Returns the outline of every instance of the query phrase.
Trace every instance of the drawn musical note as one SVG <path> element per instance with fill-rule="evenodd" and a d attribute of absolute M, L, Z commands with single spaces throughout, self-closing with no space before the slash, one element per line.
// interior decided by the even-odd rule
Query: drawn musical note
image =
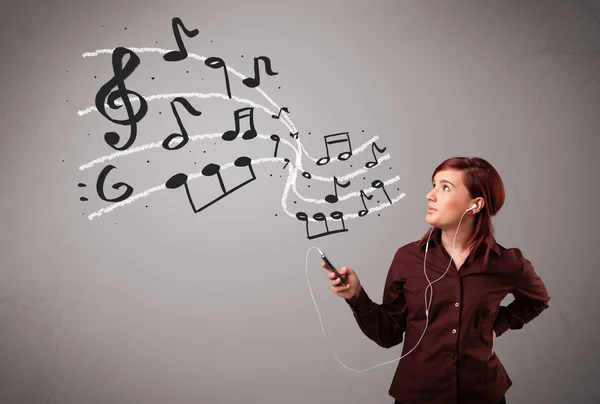
<path fill-rule="evenodd" d="M 274 157 L 277 157 L 278 146 L 280 142 L 280 137 L 276 134 L 274 134 L 270 136 L 270 139 L 276 142 L 275 147 L 274 153 Z"/>
<path fill-rule="evenodd" d="M 177 102 L 184 106 L 187 111 L 194 116 L 200 116 L 201 112 L 196 110 L 189 102 L 188 100 L 182 97 L 177 97 L 170 103 L 174 115 L 175 115 L 178 125 L 181 131 L 181 134 L 177 133 L 173 133 L 164 140 L 162 144 L 163 148 L 170 150 L 176 150 L 181 148 L 186 145 L 189 140 L 189 137 L 176 108 L 175 103 Z M 181 138 L 179 143 L 172 147 L 170 146 L 170 142 L 176 138 Z"/>
<path fill-rule="evenodd" d="M 223 59 L 216 57 L 210 57 L 205 60 L 205 65 L 214 69 L 223 68 L 225 77 L 227 93 L 229 98 L 231 99 L 232 98 L 231 93 L 229 79 L 227 70 L 226 65 Z"/>
<path fill-rule="evenodd" d="M 290 136 L 293 138 L 298 139 L 299 133 L 300 132 L 292 133 L 290 131 Z"/>
<path fill-rule="evenodd" d="M 283 107 L 281 108 L 280 109 L 278 115 L 272 115 L 272 118 L 277 119 L 279 119 L 282 111 L 286 111 L 284 112 L 289 113 L 289 111 L 287 107 Z"/>
<path fill-rule="evenodd" d="M 365 209 L 358 212 L 359 217 L 362 217 L 368 214 L 369 210 L 366 206 L 364 199 L 365 197 L 369 200 L 371 200 L 372 199 L 374 195 L 367 196 L 363 191 L 362 189 L 360 192 L 361 200 Z"/>
<path fill-rule="evenodd" d="M 349 132 L 342 132 L 344 133 L 339 133 L 326 136 L 324 138 L 326 149 L 327 156 L 321 158 L 317 161 L 317 165 L 321 166 L 326 164 L 330 161 L 329 150 L 329 144 L 343 143 L 346 142 L 348 143 L 348 151 L 339 154 L 338 157 L 339 160 L 344 161 L 351 157 L 352 153 L 349 135 Z M 335 140 L 326 140 L 332 137 L 337 137 L 346 137 L 345 139 Z"/>
<path fill-rule="evenodd" d="M 288 158 L 284 158 L 284 162 L 286 163 L 283 168 L 284 170 L 290 162 L 290 160 Z"/>
<path fill-rule="evenodd" d="M 178 48 L 178 50 L 169 52 L 162 56 L 165 61 L 172 62 L 180 61 L 188 57 L 188 53 L 182 39 L 181 34 L 179 28 L 183 30 L 186 36 L 192 38 L 199 34 L 199 29 L 189 30 L 185 27 L 180 18 L 177 17 L 172 19 L 172 27 Z"/>
<path fill-rule="evenodd" d="M 375 157 L 375 153 L 374 149 L 378 149 L 376 150 L 380 153 L 384 153 L 386 151 L 386 147 L 385 147 L 381 149 L 377 146 L 375 142 L 372 145 L 372 150 L 373 156 L 375 159 L 375 161 L 370 161 L 366 163 L 365 168 L 371 168 L 377 165 L 378 165 L 378 160 L 376 156 Z"/>
<path fill-rule="evenodd" d="M 312 217 L 317 221 L 325 223 L 326 231 L 322 233 L 316 234 L 311 236 L 309 232 L 308 225 L 308 215 L 304 212 L 298 212 L 296 215 L 297 219 L 306 223 L 306 227 L 307 237 L 309 240 L 325 236 L 348 231 L 345 227 L 343 217 L 343 213 L 339 211 L 333 211 L 330 216 L 335 220 L 341 219 L 342 225 L 342 229 L 330 231 L 327 223 L 326 216 L 322 213 L 317 213 Z"/>
<path fill-rule="evenodd" d="M 260 85 L 259 61 L 262 60 L 265 66 L 265 72 L 270 76 L 277 75 L 278 73 L 271 70 L 271 63 L 269 58 L 265 56 L 254 57 L 254 78 L 247 78 L 242 81 L 247 87 L 254 88 Z"/>
<path fill-rule="evenodd" d="M 330 203 L 334 203 L 338 202 L 337 186 L 339 185 L 340 187 L 345 188 L 349 186 L 350 185 L 350 181 L 344 184 L 340 184 L 337 179 L 338 178 L 334 176 L 334 187 L 335 195 L 331 194 L 327 195 L 325 198 L 326 201 Z"/>
<path fill-rule="evenodd" d="M 254 107 L 247 107 L 234 111 L 235 123 L 235 130 L 229 130 L 223 133 L 222 139 L 226 141 L 232 141 L 236 139 L 239 134 L 240 126 L 240 120 L 244 118 L 249 118 L 249 123 L 250 129 L 246 130 L 242 136 L 243 139 L 248 140 L 255 138 L 257 135 L 254 125 L 253 116 Z"/>
<path fill-rule="evenodd" d="M 140 58 L 132 51 L 123 47 L 118 47 L 113 51 L 112 58 L 112 62 L 114 77 L 101 87 L 95 98 L 95 105 L 97 109 L 101 114 L 112 122 L 122 125 L 129 125 L 131 129 L 129 140 L 121 147 L 116 146 L 121 137 L 115 132 L 106 132 L 104 138 L 108 145 L 117 150 L 124 150 L 130 147 L 134 143 L 137 133 L 137 123 L 142 120 L 148 110 L 147 100 L 139 94 L 126 88 L 124 81 L 140 64 Z M 127 119 L 120 120 L 111 118 L 107 113 L 105 109 L 105 100 L 110 108 L 116 110 L 122 106 L 115 103 L 116 99 L 121 99 L 127 113 Z M 134 113 L 129 96 L 131 94 L 139 98 L 139 109 L 137 113 Z M 124 67 L 121 65 L 126 55 L 129 57 Z M 117 90 L 111 91 L 116 86 Z"/>
<path fill-rule="evenodd" d="M 126 188 L 124 192 L 120 196 L 111 199 L 106 197 L 104 190 L 104 184 L 107 176 L 109 172 L 116 168 L 115 166 L 107 165 L 100 173 L 97 181 L 96 188 L 98 194 L 101 199 L 108 202 L 119 202 L 124 200 L 131 196 L 134 190 L 131 186 L 123 182 L 119 182 L 111 186 L 113 189 L 117 190 L 122 187 Z"/>
<path fill-rule="evenodd" d="M 382 189 L 390 204 L 392 204 L 392 202 L 390 198 L 385 189 L 383 182 L 379 180 L 376 180 L 371 183 L 372 187 L 380 189 Z"/>
<path fill-rule="evenodd" d="M 303 172 L 302 175 L 303 177 L 307 179 L 311 179 L 312 178 L 311 174 L 307 172 Z"/>
<path fill-rule="evenodd" d="M 183 173 L 176 174 L 167 181 L 165 185 L 167 189 L 176 189 L 184 185 L 188 199 L 193 209 L 194 213 L 198 213 L 235 191 L 253 181 L 257 179 L 252 168 L 250 157 L 243 156 L 236 159 L 234 163 L 235 167 L 248 167 L 252 178 L 241 183 L 229 190 L 226 190 L 220 171 L 221 167 L 219 165 L 212 163 L 207 164 L 202 170 L 202 174 L 208 177 L 217 175 L 218 180 L 223 194 L 209 202 L 200 208 L 196 208 L 190 193 L 189 187 L 187 182 L 188 176 Z"/>

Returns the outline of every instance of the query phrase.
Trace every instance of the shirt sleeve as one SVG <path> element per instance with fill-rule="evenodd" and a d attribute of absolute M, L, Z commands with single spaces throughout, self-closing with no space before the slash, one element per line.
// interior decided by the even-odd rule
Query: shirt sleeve
<path fill-rule="evenodd" d="M 379 345 L 385 348 L 389 348 L 399 344 L 403 341 L 403 334 L 406 329 L 406 325 L 407 307 L 403 288 L 405 280 L 401 278 L 400 274 L 402 269 L 402 252 L 400 248 L 395 255 L 388 272 L 384 288 L 382 304 L 378 304 L 372 301 L 368 294 L 362 287 L 359 293 L 355 299 L 346 299 L 360 328 L 365 335 Z"/>
<path fill-rule="evenodd" d="M 543 311 L 549 307 L 550 296 L 543 282 L 536 272 L 530 261 L 525 258 L 519 249 L 517 249 L 518 261 L 522 269 L 512 293 L 515 299 L 507 306 L 500 306 L 493 328 L 497 336 L 501 335 L 509 329 L 520 329 L 526 324 L 539 315 Z"/>

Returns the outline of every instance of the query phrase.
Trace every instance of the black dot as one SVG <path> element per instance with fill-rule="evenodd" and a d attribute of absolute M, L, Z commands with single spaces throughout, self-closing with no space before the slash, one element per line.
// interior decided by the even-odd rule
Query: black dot
<path fill-rule="evenodd" d="M 203 79 L 204 78 L 200 79 L 203 80 Z"/>
<path fill-rule="evenodd" d="M 152 80 L 156 79 L 154 78 L 156 77 L 151 77 Z"/>
<path fill-rule="evenodd" d="M 159 114 L 163 113 L 159 111 Z"/>
<path fill-rule="evenodd" d="M 62 162 L 66 161 L 64 160 L 63 158 Z"/>
<path fill-rule="evenodd" d="M 353 167 L 353 165 L 350 165 L 350 167 Z"/>
<path fill-rule="evenodd" d="M 211 44 L 213 42 L 211 39 Z"/>
<path fill-rule="evenodd" d="M 148 208 L 148 205 L 144 206 L 147 208 Z"/>
<path fill-rule="evenodd" d="M 127 30 L 127 27 L 123 28 L 126 30 Z"/>
<path fill-rule="evenodd" d="M 194 164 L 197 164 L 197 162 L 194 162 Z"/>
<path fill-rule="evenodd" d="M 94 76 L 94 78 L 97 78 L 97 76 Z"/>
<path fill-rule="evenodd" d="M 274 215 L 277 216 L 277 214 Z"/>
<path fill-rule="evenodd" d="M 203 152 L 206 153 L 206 151 Z"/>
<path fill-rule="evenodd" d="M 308 132 L 309 136 L 311 133 L 312 132 Z"/>
<path fill-rule="evenodd" d="M 154 42 L 157 44 L 158 44 L 158 41 Z"/>
<path fill-rule="evenodd" d="M 86 214 L 82 212 L 82 215 Z"/>
<path fill-rule="evenodd" d="M 189 73 L 189 71 L 186 71 L 186 73 Z"/>
<path fill-rule="evenodd" d="M 364 130 L 361 131 L 364 132 Z"/>
<path fill-rule="evenodd" d="M 281 89 L 280 85 L 278 88 L 279 89 Z"/>
<path fill-rule="evenodd" d="M 392 168 L 393 167 L 389 167 L 390 171 Z"/>
<path fill-rule="evenodd" d="M 269 175 L 272 177 L 272 174 Z"/>
<path fill-rule="evenodd" d="M 65 71 L 68 72 L 68 70 Z"/>
<path fill-rule="evenodd" d="M 68 102 L 68 100 L 65 101 Z"/>
<path fill-rule="evenodd" d="M 377 203 L 380 203 L 380 201 L 377 201 Z"/>
<path fill-rule="evenodd" d="M 363 181 L 364 180 L 367 178 L 363 177 Z"/>
<path fill-rule="evenodd" d="M 89 132 L 88 135 L 89 136 L 90 136 Z"/>
<path fill-rule="evenodd" d="M 379 213 L 378 216 L 381 216 Z"/>
<path fill-rule="evenodd" d="M 149 163 L 149 160 L 147 160 L 147 163 Z"/>
<path fill-rule="evenodd" d="M 244 57 L 242 54 L 241 57 Z"/>
<path fill-rule="evenodd" d="M 310 187 L 310 185 L 307 186 Z"/>
<path fill-rule="evenodd" d="M 294 203 L 297 203 L 297 201 L 294 201 Z"/>

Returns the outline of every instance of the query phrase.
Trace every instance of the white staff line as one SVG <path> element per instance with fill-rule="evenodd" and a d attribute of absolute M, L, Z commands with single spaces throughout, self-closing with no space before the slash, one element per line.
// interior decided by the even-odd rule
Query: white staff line
<path fill-rule="evenodd" d="M 162 141 L 146 144 L 125 150 L 112 153 L 93 160 L 78 167 L 80 171 L 93 167 L 94 165 L 103 163 L 108 160 L 112 160 L 119 157 L 143 151 L 162 147 Z M 189 136 L 189 140 L 194 141 L 221 137 L 222 133 L 213 133 L 209 134 L 195 135 Z M 378 140 L 379 136 L 375 136 L 352 151 L 353 155 L 356 155 L 364 150 L 372 143 Z M 289 142 L 285 139 L 280 138 L 280 142 L 294 150 L 295 154 L 298 155 L 298 150 Z M 311 176 L 315 179 L 321 181 L 333 181 L 330 177 Z M 270 136 L 259 134 L 258 133 L 257 138 L 271 141 Z M 379 161 L 383 161 L 389 159 L 389 154 L 378 158 Z M 346 179 L 348 176 L 339 177 L 340 181 Z M 337 160 L 337 157 L 333 157 L 332 161 Z"/>
<path fill-rule="evenodd" d="M 140 193 L 131 196 L 125 200 L 113 204 L 105 208 L 102 208 L 88 216 L 88 220 L 92 220 L 96 217 L 99 217 L 117 208 L 131 203 L 137 200 L 148 196 L 152 193 L 162 190 L 167 189 L 165 183 L 160 185 L 146 190 Z M 288 211 L 285 202 L 290 186 L 295 179 L 298 170 L 292 166 L 289 167 L 290 173 L 287 180 L 282 198 L 282 205 L 286 213 L 292 217 L 296 216 Z M 283 158 L 278 157 L 274 158 L 264 158 L 253 160 L 250 162 L 255 165 L 267 162 L 284 162 Z M 294 190 L 297 196 L 304 201 L 318 203 L 325 203 L 325 200 L 315 200 L 303 197 L 297 193 L 294 185 Z M 200 172 L 188 174 L 188 181 L 205 176 Z M 355 192 L 341 197 L 340 200 L 345 200 L 353 196 L 359 196 L 361 192 Z M 384 186 L 393 183 L 399 180 L 399 175 L 384 182 Z M 230 162 L 221 166 L 221 172 L 235 165 L 234 163 Z M 343 216 L 343 219 L 358 217 L 358 214 L 350 214 Z M 372 192 L 378 188 L 371 187 L 363 192 L 368 193 Z M 379 205 L 377 208 L 381 209 L 386 206 L 390 206 L 389 202 Z M 393 203 L 405 195 L 403 194 L 398 198 L 393 200 Z M 308 221 L 315 221 L 313 218 Z M 375 211 L 376 207 L 372 209 Z"/>
<path fill-rule="evenodd" d="M 225 100 L 229 99 L 228 95 L 216 93 L 171 93 L 169 94 L 157 94 L 146 97 L 143 97 L 148 101 L 152 101 L 158 99 L 164 99 L 180 97 L 215 98 L 221 98 Z M 273 115 L 272 111 L 265 107 L 252 101 L 234 96 L 231 98 L 238 102 L 250 105 L 255 108 L 264 110 L 269 116 Z M 302 169 L 302 165 L 301 156 L 297 149 L 290 144 L 286 142 L 296 153 L 296 166 Z M 352 152 L 355 153 L 362 151 L 372 143 L 380 138 L 376 136 L 368 142 Z M 98 109 L 94 106 L 91 106 L 83 110 L 78 111 L 78 115 L 82 116 Z M 308 158 L 314 162 L 318 161 L 318 159 L 313 157 L 308 154 L 299 140 L 298 141 L 302 151 Z M 133 102 L 139 102 L 139 97 L 133 96 L 128 98 Z M 117 99 L 114 104 L 119 105 L 123 105 L 123 101 Z M 332 157 L 329 162 L 339 161 L 338 157 Z M 287 123 L 283 122 L 290 131 L 292 130 Z M 145 150 L 152 147 L 142 148 L 146 146 L 145 144 L 140 150 Z M 86 163 L 83 167 L 89 168 Z M 119 153 L 113 153 L 113 155 L 119 155 Z"/>

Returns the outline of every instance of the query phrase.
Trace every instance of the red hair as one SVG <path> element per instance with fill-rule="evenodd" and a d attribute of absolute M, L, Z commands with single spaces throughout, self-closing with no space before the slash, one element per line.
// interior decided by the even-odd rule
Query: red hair
<path fill-rule="evenodd" d="M 434 171 L 432 175 L 432 182 L 437 172 L 445 170 L 456 170 L 462 172 L 462 180 L 469 193 L 469 197 L 474 199 L 482 196 L 485 202 L 484 207 L 475 216 L 473 235 L 466 245 L 473 246 L 473 251 L 476 251 L 486 243 L 485 257 L 483 266 L 486 267 L 490 250 L 494 240 L 493 234 L 494 232 L 491 217 L 495 216 L 505 202 L 505 189 L 499 174 L 491 164 L 482 158 L 472 157 L 452 157 L 442 162 Z M 419 240 L 418 245 L 426 243 L 431 229 Z M 441 232 L 441 229 L 433 228 L 432 237 L 437 232 Z M 470 254 L 468 262 L 472 263 L 475 254 Z"/>

